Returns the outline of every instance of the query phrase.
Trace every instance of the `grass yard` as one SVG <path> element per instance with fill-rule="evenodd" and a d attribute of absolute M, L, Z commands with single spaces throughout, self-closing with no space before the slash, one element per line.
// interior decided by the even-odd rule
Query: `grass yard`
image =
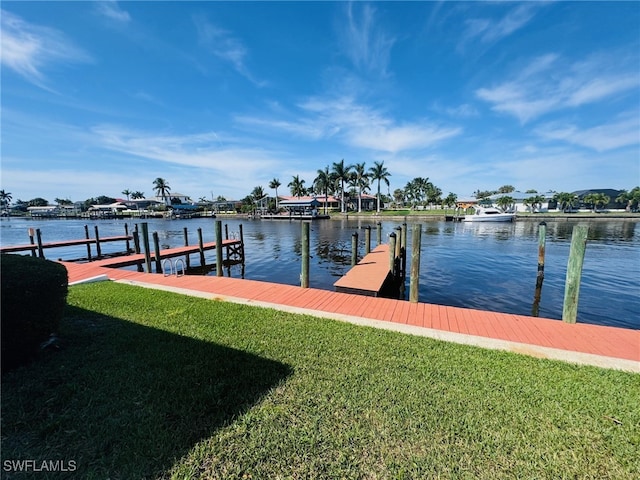
<path fill-rule="evenodd" d="M 71 460 L 78 466 L 73 478 L 106 479 L 172 478 L 275 479 L 530 478 L 628 479 L 640 477 L 640 375 L 572 365 L 448 343 L 311 317 L 104 282 L 70 288 L 68 306 L 61 333 L 62 349 L 44 353 L 39 361 L 2 377 L 2 459 Z M 3 471 L 3 478 L 28 478 L 15 475 Z"/>

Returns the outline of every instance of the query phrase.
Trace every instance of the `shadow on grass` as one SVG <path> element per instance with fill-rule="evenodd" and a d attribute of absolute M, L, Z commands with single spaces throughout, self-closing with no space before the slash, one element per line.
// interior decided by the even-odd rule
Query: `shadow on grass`
<path fill-rule="evenodd" d="M 61 332 L 65 343 L 61 351 L 46 354 L 38 362 L 2 376 L 2 457 L 4 466 L 7 459 L 61 460 L 75 464 L 74 478 L 153 478 L 166 475 L 166 471 L 198 442 L 206 438 L 260 401 L 266 393 L 292 372 L 287 365 L 213 343 L 171 333 L 74 307 L 68 307 Z M 3 478 L 15 478 L 4 467 Z"/>

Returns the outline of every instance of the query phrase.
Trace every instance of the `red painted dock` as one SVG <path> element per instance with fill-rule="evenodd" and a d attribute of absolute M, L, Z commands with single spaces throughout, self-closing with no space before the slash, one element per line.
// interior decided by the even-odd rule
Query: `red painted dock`
<path fill-rule="evenodd" d="M 640 372 L 640 331 L 620 328 L 585 324 L 567 324 L 557 320 L 445 306 L 366 296 L 226 277 L 196 276 L 166 276 L 109 268 L 93 263 L 80 264 L 63 262 L 69 273 L 69 283 L 100 277 L 122 282 L 207 298 L 219 299 L 346 321 L 487 348 L 501 349 L 542 358 L 557 359 L 575 363 Z"/>

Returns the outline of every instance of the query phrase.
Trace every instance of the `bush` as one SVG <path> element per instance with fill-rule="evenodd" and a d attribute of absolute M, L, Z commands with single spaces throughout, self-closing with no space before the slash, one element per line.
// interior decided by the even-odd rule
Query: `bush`
<path fill-rule="evenodd" d="M 37 353 L 39 345 L 53 333 L 57 332 L 66 302 L 68 286 L 67 272 L 64 266 L 52 261 L 26 256 L 3 254 L 0 258 L 1 290 L 1 351 L 2 371 L 4 372 L 28 361 Z"/>

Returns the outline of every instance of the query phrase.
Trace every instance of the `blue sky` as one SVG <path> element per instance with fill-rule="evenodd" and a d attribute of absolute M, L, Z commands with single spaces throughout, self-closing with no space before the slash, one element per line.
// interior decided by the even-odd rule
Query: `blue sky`
<path fill-rule="evenodd" d="M 282 182 L 281 195 L 295 174 L 311 185 L 317 170 L 344 159 L 347 164 L 383 162 L 391 174 L 391 192 L 416 176 L 427 177 L 446 194 L 470 197 L 475 190 L 492 190 L 509 183 L 519 189 L 569 191 L 591 188 L 631 189 L 640 183 L 640 2 L 407 2 L 179 2 L 2 2 L 1 188 L 23 201 L 36 197 L 82 200 L 99 195 L 121 197 L 124 188 L 151 196 L 155 177 L 165 177 L 172 190 L 196 198 L 222 195 L 237 200 L 276 177 Z"/>

